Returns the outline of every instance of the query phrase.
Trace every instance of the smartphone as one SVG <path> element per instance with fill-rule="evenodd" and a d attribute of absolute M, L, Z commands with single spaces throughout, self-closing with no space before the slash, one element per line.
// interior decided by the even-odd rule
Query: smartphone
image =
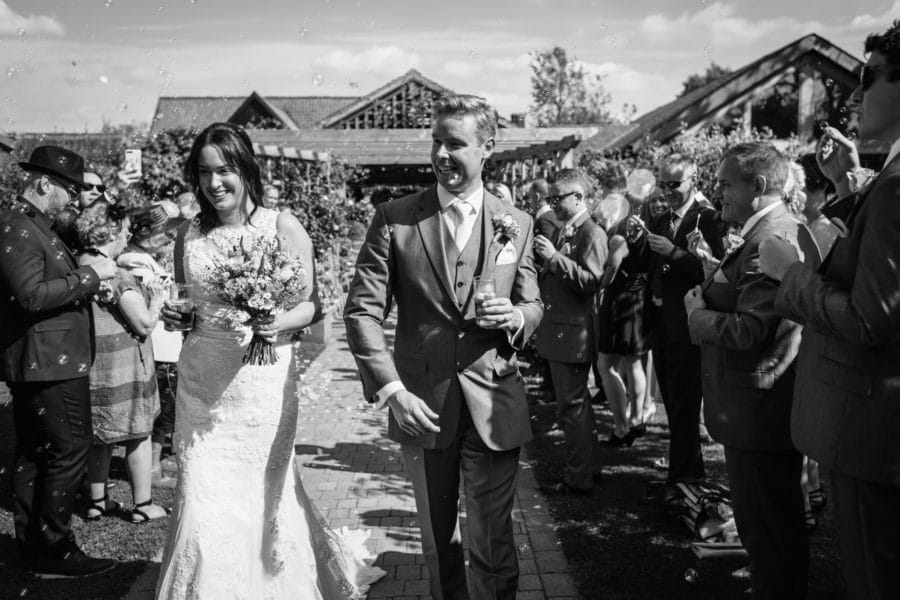
<path fill-rule="evenodd" d="M 139 178 L 142 173 L 142 151 L 139 149 L 125 149 L 125 158 L 124 171 L 128 173 L 135 173 Z"/>

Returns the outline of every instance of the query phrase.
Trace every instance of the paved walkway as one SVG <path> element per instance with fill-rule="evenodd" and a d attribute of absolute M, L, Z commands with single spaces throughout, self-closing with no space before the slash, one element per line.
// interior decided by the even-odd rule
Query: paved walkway
<path fill-rule="evenodd" d="M 387 575 L 373 586 L 369 594 L 369 599 L 429 600 L 427 571 L 423 564 L 416 510 L 411 486 L 405 474 L 399 446 L 385 437 L 387 411 L 374 411 L 365 405 L 355 365 L 347 345 L 342 324 L 336 323 L 333 330 L 335 337 L 308 369 L 304 378 L 306 387 L 300 401 L 300 417 L 296 441 L 297 458 L 302 463 L 305 489 L 332 526 L 370 529 L 369 549 L 378 555 L 377 564 L 387 571 Z M 540 494 L 530 466 L 522 460 L 513 519 L 521 574 L 517 600 L 575 600 L 578 595 L 544 500 Z M 135 582 L 126 600 L 152 600 L 159 564 L 153 563 L 147 572 Z"/>

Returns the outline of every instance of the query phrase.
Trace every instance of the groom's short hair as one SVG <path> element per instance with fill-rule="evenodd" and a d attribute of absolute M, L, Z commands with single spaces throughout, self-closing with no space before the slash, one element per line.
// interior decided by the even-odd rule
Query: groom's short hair
<path fill-rule="evenodd" d="M 496 110 L 483 98 L 474 95 L 452 94 L 439 98 L 435 103 L 433 109 L 433 122 L 442 117 L 460 117 L 469 114 L 475 118 L 477 135 L 480 143 L 495 137 L 499 118 Z"/>

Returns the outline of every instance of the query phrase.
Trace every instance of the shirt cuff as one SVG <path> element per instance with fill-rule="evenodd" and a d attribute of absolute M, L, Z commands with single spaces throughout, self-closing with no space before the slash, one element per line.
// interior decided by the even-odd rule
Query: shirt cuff
<path fill-rule="evenodd" d="M 518 328 L 512 332 L 507 331 L 508 340 L 511 346 L 514 342 L 514 341 L 520 334 L 524 328 L 524 315 L 520 308 L 513 307 L 513 310 L 518 314 L 520 323 Z"/>
<path fill-rule="evenodd" d="M 371 403 L 374 409 L 379 410 L 383 408 L 389 398 L 398 391 L 406 389 L 401 380 L 395 380 L 388 383 L 375 393 L 375 400 Z"/>

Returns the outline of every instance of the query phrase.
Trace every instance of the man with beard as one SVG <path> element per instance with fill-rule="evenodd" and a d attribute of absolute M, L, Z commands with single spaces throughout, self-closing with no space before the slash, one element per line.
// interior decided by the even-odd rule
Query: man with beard
<path fill-rule="evenodd" d="M 77 545 L 71 527 L 71 515 L 92 437 L 88 375 L 93 357 L 90 298 L 100 290 L 100 281 L 113 278 L 117 271 L 113 260 L 102 260 L 89 267 L 78 267 L 73 255 L 54 230 L 53 216 L 63 213 L 83 186 L 83 159 L 73 152 L 52 145 L 35 148 L 28 162 L 18 163 L 28 176 L 22 194 L 0 213 L 0 312 L 4 317 L 0 335 L 0 380 L 6 381 L 12 395 L 16 438 L 16 469 L 13 482 L 16 538 L 24 566 L 42 578 L 75 577 L 99 573 L 112 567 L 113 561 L 87 557 Z"/>
<path fill-rule="evenodd" d="M 653 219 L 646 231 L 639 218 L 630 216 L 626 232 L 631 252 L 638 257 L 637 262 L 648 274 L 648 292 L 645 313 L 653 333 L 652 350 L 655 370 L 662 394 L 670 429 L 669 461 L 667 483 L 682 481 L 695 482 L 704 480 L 705 474 L 700 445 L 701 365 L 700 348 L 691 342 L 683 299 L 687 291 L 705 280 L 702 262 L 687 250 L 687 235 L 696 230 L 701 232 L 716 258 L 721 258 L 724 252 L 715 210 L 703 202 L 694 182 L 696 164 L 686 156 L 674 154 L 664 159 L 661 165 L 657 184 L 669 208 Z"/>

